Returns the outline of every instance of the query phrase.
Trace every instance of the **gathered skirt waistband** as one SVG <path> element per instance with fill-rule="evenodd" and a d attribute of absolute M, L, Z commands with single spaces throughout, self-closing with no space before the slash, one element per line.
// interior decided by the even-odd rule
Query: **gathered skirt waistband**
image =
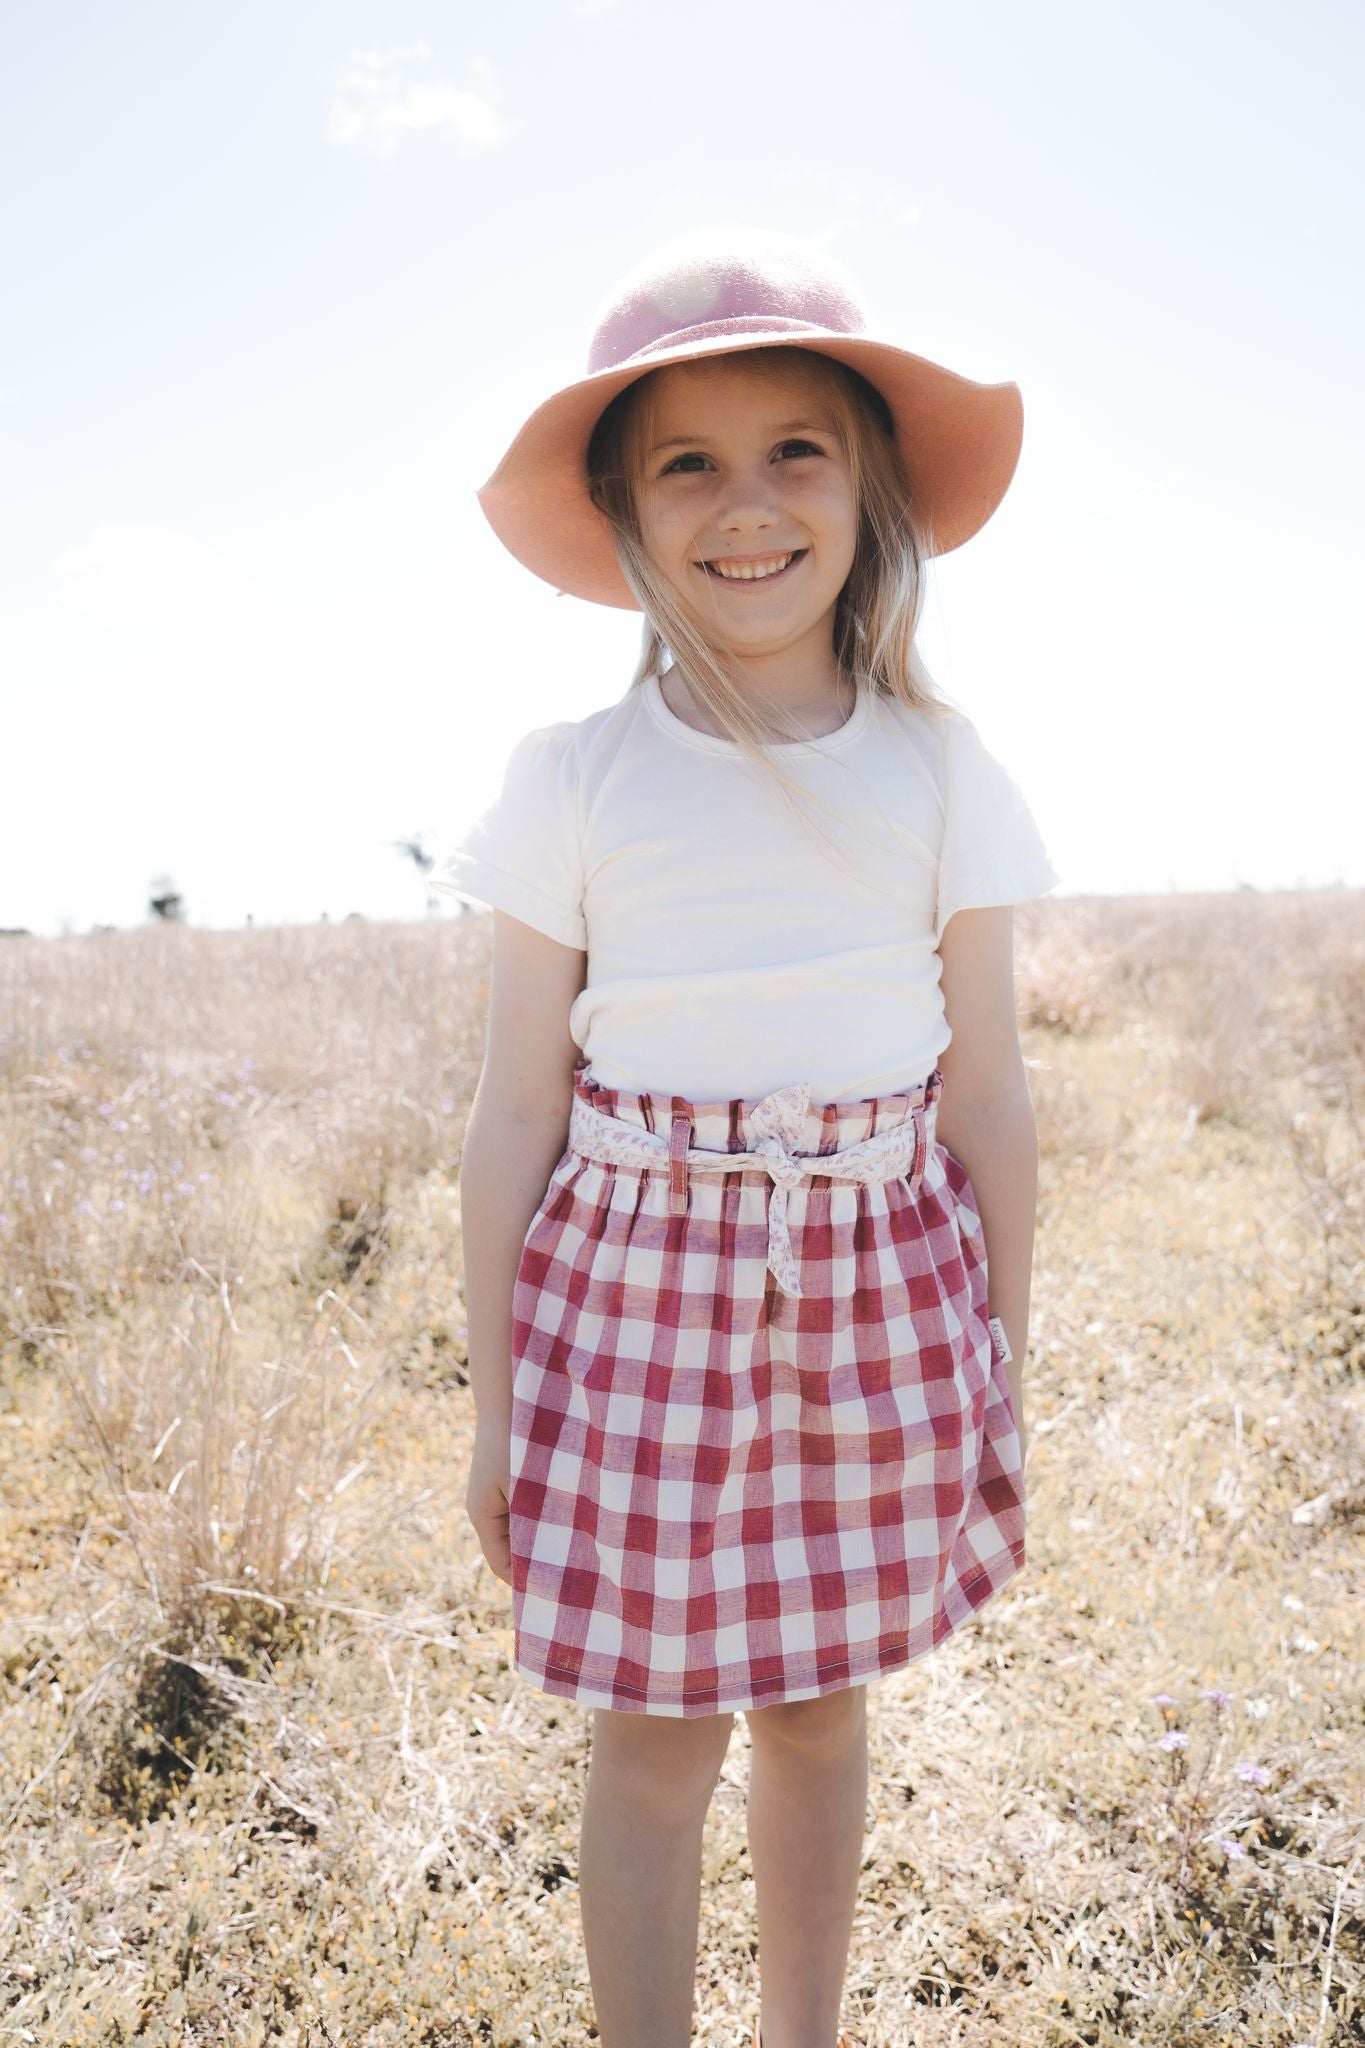
<path fill-rule="evenodd" d="M 583 1065 L 576 1071 L 567 1147 L 579 1156 L 595 1162 L 669 1173 L 669 1213 L 687 1213 L 689 1175 L 763 1170 L 770 1176 L 768 1267 L 785 1293 L 799 1297 L 802 1291 L 788 1227 L 786 1192 L 810 1175 L 867 1184 L 908 1177 L 911 1193 L 918 1192 L 933 1131 L 934 1111 L 944 1084 L 938 1067 L 916 1089 L 857 1102 L 812 1105 L 808 1083 L 792 1083 L 761 1097 L 698 1104 L 678 1096 L 604 1089 Z"/>

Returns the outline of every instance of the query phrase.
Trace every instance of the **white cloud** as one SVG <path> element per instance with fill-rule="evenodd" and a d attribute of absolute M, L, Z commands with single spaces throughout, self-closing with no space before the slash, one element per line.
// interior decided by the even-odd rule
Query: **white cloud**
<path fill-rule="evenodd" d="M 897 225 L 913 226 L 919 224 L 922 218 L 922 209 L 919 204 L 906 202 L 895 193 L 890 191 L 885 191 L 878 195 L 878 204 L 883 212 L 888 214 Z"/>
<path fill-rule="evenodd" d="M 862 225 L 874 210 L 887 217 L 897 226 L 916 226 L 922 220 L 922 207 L 894 188 L 886 188 L 872 194 L 861 185 L 815 168 L 773 174 L 767 182 L 774 191 L 813 194 L 836 207 L 839 226 Z M 809 235 L 809 229 L 803 226 L 802 232 Z"/>
<path fill-rule="evenodd" d="M 60 602 L 103 623 L 120 627 L 151 628 L 197 639 L 266 632 L 279 622 L 275 602 L 216 550 L 182 533 L 162 528 L 111 525 L 98 528 L 87 542 L 64 555 L 54 564 L 53 579 Z"/>
<path fill-rule="evenodd" d="M 354 52 L 330 112 L 328 139 L 344 147 L 372 147 L 391 154 L 406 133 L 445 128 L 471 149 L 488 149 L 505 140 L 505 133 L 492 103 L 491 66 L 486 59 L 475 59 L 472 67 L 480 89 L 465 90 L 443 83 L 413 81 L 409 75 L 414 65 L 428 62 L 432 54 L 429 44 L 421 42 L 400 48 Z"/>

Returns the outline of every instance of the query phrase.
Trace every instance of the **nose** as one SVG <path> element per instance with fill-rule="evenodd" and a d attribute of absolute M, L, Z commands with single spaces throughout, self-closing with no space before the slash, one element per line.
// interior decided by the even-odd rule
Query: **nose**
<path fill-rule="evenodd" d="M 763 534 L 778 524 L 783 516 L 772 474 L 766 462 L 756 466 L 733 471 L 721 490 L 716 522 L 718 530 L 726 535 Z"/>

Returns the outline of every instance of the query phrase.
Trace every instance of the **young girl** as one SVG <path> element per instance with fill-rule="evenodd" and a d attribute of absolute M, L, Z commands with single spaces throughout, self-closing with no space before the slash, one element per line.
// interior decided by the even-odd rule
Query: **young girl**
<path fill-rule="evenodd" d="M 516 1670 L 541 1690 L 594 1710 L 580 1861 L 580 1913 L 603 2048 L 684 2048 L 690 2037 L 704 1819 L 738 1710 L 753 1738 L 748 1821 L 762 1969 L 761 2048 L 833 2048 L 855 1903 L 867 1794 L 866 1682 L 927 1654 L 1023 1568 L 1023 1387 L 1037 1175 L 1036 1129 L 1017 1036 L 1009 907 L 1058 881 L 1022 793 L 966 716 L 936 697 L 914 648 L 926 558 L 961 544 L 992 515 L 1014 472 L 1022 432 L 1017 387 L 974 383 L 869 333 L 856 289 L 820 252 L 788 237 L 725 233 L 670 245 L 619 284 L 594 332 L 586 375 L 537 407 L 479 497 L 500 540 L 558 590 L 644 614 L 642 658 L 624 695 L 598 711 L 529 731 L 511 752 L 501 793 L 444 864 L 436 886 L 494 908 L 488 1050 L 467 1127 L 461 1174 L 466 1297 L 477 1426 L 466 1504 L 490 1569 L 512 1588 Z"/>

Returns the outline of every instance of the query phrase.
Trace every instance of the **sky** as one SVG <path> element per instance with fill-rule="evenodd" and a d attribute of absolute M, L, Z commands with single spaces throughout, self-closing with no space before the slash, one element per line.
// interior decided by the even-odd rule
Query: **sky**
<path fill-rule="evenodd" d="M 507 754 L 522 732 L 619 701 L 640 649 L 640 616 L 559 596 L 501 548 L 474 497 L 532 407 L 584 373 L 591 328 L 615 281 L 666 240 L 712 224 L 777 228 L 809 238 L 854 276 L 878 335 L 984 381 L 1017 380 L 1025 398 L 1025 448 L 1011 492 L 978 537 L 934 566 L 922 642 L 932 672 L 1019 781 L 1069 894 L 1365 884 L 1362 407 L 1365 11 L 1353 0 L 1140 0 L 789 1 L 778 11 L 709 1 L 529 0 L 505 9 L 405 0 L 246 0 L 221 9 L 155 0 L 6 9 L 0 87 L 0 926 L 54 935 L 142 923 L 165 876 L 197 927 L 456 915 L 404 847 L 445 848 L 496 793 Z"/>

